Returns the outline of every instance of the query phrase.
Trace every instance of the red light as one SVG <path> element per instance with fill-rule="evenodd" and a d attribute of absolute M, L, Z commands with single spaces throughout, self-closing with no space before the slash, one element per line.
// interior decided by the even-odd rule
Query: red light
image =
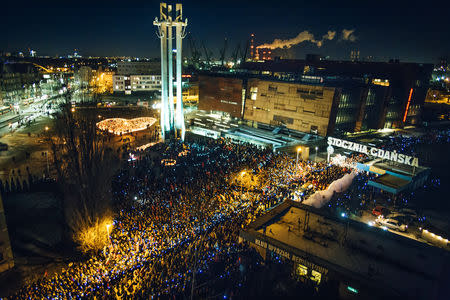
<path fill-rule="evenodd" d="M 403 121 L 404 122 L 406 121 L 407 113 L 409 108 L 412 95 L 413 91 L 413 88 L 411 88 L 408 99 L 405 112 L 404 114 Z"/>

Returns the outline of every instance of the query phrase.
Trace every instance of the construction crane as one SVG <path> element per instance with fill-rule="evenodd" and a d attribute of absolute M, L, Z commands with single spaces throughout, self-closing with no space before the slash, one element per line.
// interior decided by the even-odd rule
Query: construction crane
<path fill-rule="evenodd" d="M 190 45 L 191 59 L 192 65 L 196 68 L 198 68 L 201 54 L 201 52 L 197 49 L 195 41 L 191 36 L 192 35 L 188 35 L 189 47 Z"/>
<path fill-rule="evenodd" d="M 246 47 L 242 49 L 241 54 L 241 63 L 245 62 L 247 58 L 248 50 L 250 42 L 248 39 L 245 46 Z"/>
<path fill-rule="evenodd" d="M 207 49 L 204 43 L 205 42 L 202 42 L 202 46 L 204 50 L 205 54 L 206 65 L 209 67 L 210 66 L 211 54 Z"/>
<path fill-rule="evenodd" d="M 220 52 L 220 59 L 222 67 L 224 65 L 225 55 L 227 47 L 227 38 L 225 38 L 224 41 L 224 46 L 220 49 L 219 54 Z"/>
<path fill-rule="evenodd" d="M 232 54 L 232 60 L 234 64 L 234 66 L 237 66 L 238 62 L 238 57 L 239 57 L 241 52 L 240 43 L 238 43 L 236 48 L 235 49 Z"/>

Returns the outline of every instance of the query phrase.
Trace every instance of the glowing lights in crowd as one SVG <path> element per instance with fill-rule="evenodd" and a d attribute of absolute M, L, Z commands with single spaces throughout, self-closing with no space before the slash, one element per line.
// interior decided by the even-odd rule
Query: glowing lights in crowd
<path fill-rule="evenodd" d="M 112 118 L 103 120 L 97 123 L 97 127 L 101 130 L 107 131 L 113 133 L 117 135 L 134 132 L 144 130 L 148 128 L 153 125 L 156 121 L 156 119 L 151 117 L 142 117 L 138 118 L 130 119 L 116 118 Z"/>

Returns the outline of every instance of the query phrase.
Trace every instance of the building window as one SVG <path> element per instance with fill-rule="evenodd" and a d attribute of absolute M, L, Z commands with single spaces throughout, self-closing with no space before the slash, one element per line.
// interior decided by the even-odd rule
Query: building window
<path fill-rule="evenodd" d="M 255 100 L 257 99 L 258 87 L 252 87 L 250 88 L 251 100 Z"/>

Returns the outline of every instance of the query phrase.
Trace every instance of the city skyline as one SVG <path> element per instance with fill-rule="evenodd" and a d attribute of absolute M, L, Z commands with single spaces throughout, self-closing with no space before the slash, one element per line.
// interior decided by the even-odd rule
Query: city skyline
<path fill-rule="evenodd" d="M 226 37 L 228 41 L 227 57 L 231 55 L 238 43 L 245 44 L 251 33 L 255 33 L 255 45 L 270 43 L 276 39 L 290 39 L 307 30 L 318 40 L 329 32 L 336 32 L 335 38 L 325 41 L 320 48 L 317 44 L 305 41 L 280 54 L 302 59 L 307 53 L 316 53 L 335 59 L 349 59 L 350 50 L 359 49 L 362 59 L 371 56 L 374 60 L 385 61 L 393 57 L 402 61 L 435 62 L 442 56 L 447 56 L 450 51 L 450 41 L 444 39 L 448 34 L 448 27 L 444 23 L 446 19 L 439 1 L 428 2 L 427 6 L 403 1 L 392 3 L 385 1 L 378 2 L 376 6 L 369 8 L 363 4 L 350 1 L 333 4 L 317 1 L 313 3 L 299 3 L 289 0 L 277 7 L 267 1 L 251 1 L 240 4 L 236 1 L 218 2 L 184 1 L 185 13 L 190 16 L 189 36 L 196 41 L 198 49 L 203 41 L 207 48 L 217 57 Z M 29 48 L 37 51 L 37 55 L 67 55 L 77 49 L 82 56 L 112 56 L 159 57 L 159 42 L 152 24 L 153 20 L 159 13 L 156 7 L 160 1 L 132 1 L 125 4 L 116 1 L 91 3 L 82 0 L 67 7 L 53 0 L 44 4 L 27 1 L 20 10 L 6 3 L 1 22 L 3 27 L 8 28 L 0 45 L 0 49 L 6 52 L 23 51 Z M 352 39 L 344 39 L 344 30 L 354 30 Z M 190 51 L 186 49 L 185 54 L 190 56 Z"/>

